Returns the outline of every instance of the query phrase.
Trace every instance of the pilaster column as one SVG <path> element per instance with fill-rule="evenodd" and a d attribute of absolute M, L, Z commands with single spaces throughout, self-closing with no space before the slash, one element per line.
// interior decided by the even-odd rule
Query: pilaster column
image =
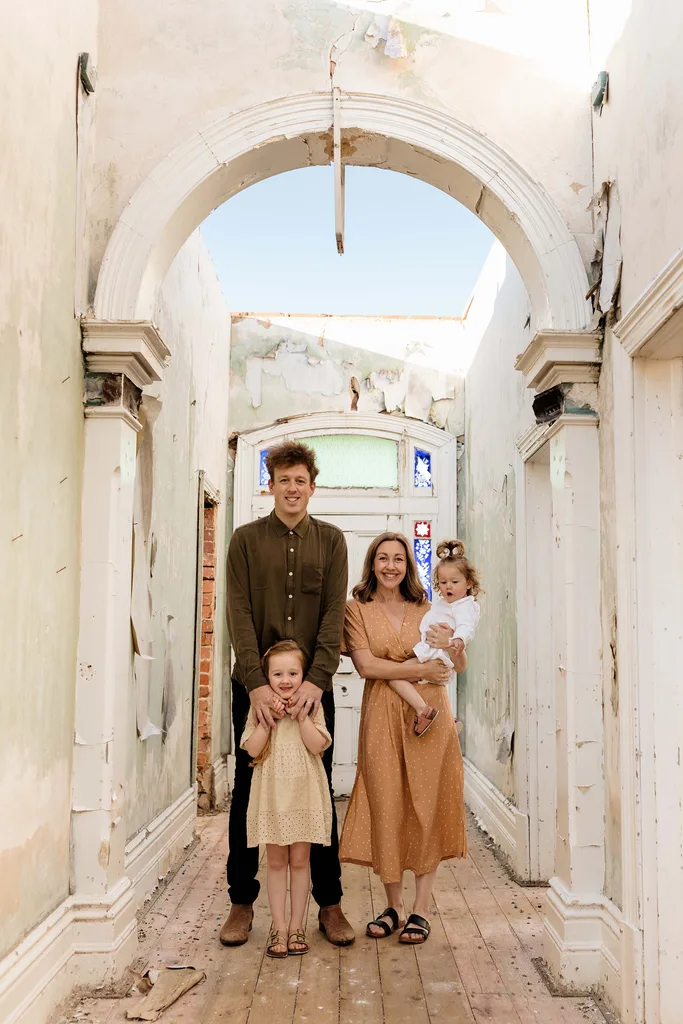
<path fill-rule="evenodd" d="M 136 464 L 136 436 L 141 427 L 137 416 L 142 386 L 160 380 L 169 352 L 152 323 L 111 323 L 84 320 L 82 328 L 85 360 L 85 456 L 83 478 L 80 622 L 79 635 L 73 773 L 72 836 L 72 885 L 79 952 L 96 952 L 95 976 L 118 972 L 132 956 L 137 943 L 134 893 L 125 872 L 126 813 L 126 757 L 127 719 L 131 666 L 131 581 L 133 498 Z"/>
<path fill-rule="evenodd" d="M 594 985 L 599 979 L 602 938 L 601 911 L 604 876 L 604 803 L 601 634 L 600 613 L 600 504 L 597 417 L 584 414 L 562 416 L 550 441 L 550 467 L 552 506 L 552 637 L 556 731 L 556 806 L 555 873 L 551 879 L 545 928 L 545 956 L 557 979 L 577 989 Z"/>
<path fill-rule="evenodd" d="M 601 358 L 600 337 L 586 332 L 567 333 L 548 331 L 539 332 L 516 362 L 531 388 L 543 393 L 534 403 L 539 420 L 548 420 L 540 430 L 549 449 L 551 528 L 551 558 L 547 568 L 551 608 L 550 632 L 552 676 L 548 681 L 548 698 L 554 707 L 556 768 L 554 873 L 550 881 L 545 923 L 545 956 L 555 980 L 571 990 L 587 989 L 601 981 L 604 935 L 609 916 L 604 895 L 604 822 L 605 806 L 602 698 L 602 637 L 600 611 L 600 481 L 597 402 L 597 387 Z"/>

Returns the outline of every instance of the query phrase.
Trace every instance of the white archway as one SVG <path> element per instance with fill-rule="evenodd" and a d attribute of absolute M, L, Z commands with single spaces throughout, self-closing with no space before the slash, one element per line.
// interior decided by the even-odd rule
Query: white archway
<path fill-rule="evenodd" d="M 506 247 L 525 282 L 531 298 L 535 329 L 581 330 L 587 326 L 590 314 L 586 299 L 587 279 L 576 241 L 545 190 L 491 140 L 443 112 L 411 101 L 361 93 L 342 94 L 343 158 L 347 164 L 371 165 L 415 175 L 452 195 L 480 217 Z M 277 99 L 228 116 L 208 125 L 170 153 L 142 183 L 129 201 L 109 241 L 99 273 L 94 312 L 96 319 L 108 321 L 151 321 L 158 289 L 170 264 L 187 237 L 211 211 L 238 192 L 261 179 L 296 168 L 331 162 L 332 93 L 315 93 Z"/>

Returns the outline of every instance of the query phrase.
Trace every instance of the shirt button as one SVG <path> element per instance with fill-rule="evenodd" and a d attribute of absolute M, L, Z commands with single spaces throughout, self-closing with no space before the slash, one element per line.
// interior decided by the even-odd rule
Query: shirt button
<path fill-rule="evenodd" d="M 292 573 L 291 571 L 287 574 L 291 577 L 293 575 L 293 571 Z"/>
<path fill-rule="evenodd" d="M 288 597 L 290 599 L 292 599 L 293 595 L 291 594 L 289 594 Z"/>
<path fill-rule="evenodd" d="M 289 531 L 289 535 L 291 536 L 293 535 L 293 531 Z"/>
<path fill-rule="evenodd" d="M 290 616 L 288 616 L 288 621 L 291 621 L 292 619 L 292 617 Z"/>
<path fill-rule="evenodd" d="M 290 548 L 290 550 L 289 548 L 290 552 L 294 552 L 294 548 Z"/>

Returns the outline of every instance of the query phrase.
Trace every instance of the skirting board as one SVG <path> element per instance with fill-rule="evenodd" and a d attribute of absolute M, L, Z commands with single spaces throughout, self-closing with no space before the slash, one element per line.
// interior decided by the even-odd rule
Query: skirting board
<path fill-rule="evenodd" d="M 632 958 L 626 946 L 633 941 L 632 930 L 626 927 L 620 910 L 602 894 L 571 894 L 557 877 L 550 881 L 544 927 L 544 943 L 545 957 L 552 976 L 560 988 L 568 992 L 596 990 L 602 993 L 618 1011 L 622 1011 L 624 999 L 628 1000 L 629 994 L 622 991 L 622 963 Z M 629 983 L 634 979 L 623 979 Z"/>
<path fill-rule="evenodd" d="M 125 865 L 127 874 L 111 897 L 111 903 L 83 903 L 70 896 L 26 937 L 0 964 L 0 1021 L 4 1024 L 43 1024 L 57 1004 L 63 1000 L 76 985 L 93 985 L 113 980 L 135 956 L 137 945 L 137 923 L 135 912 L 179 859 L 184 848 L 193 840 L 196 815 L 196 788 L 191 787 L 135 836 L 126 846 Z"/>
<path fill-rule="evenodd" d="M 464 776 L 465 802 L 486 831 L 499 847 L 515 872 L 524 879 L 528 876 L 529 855 L 528 846 L 528 817 L 516 808 L 486 777 L 472 762 L 464 758 Z"/>
<path fill-rule="evenodd" d="M 28 935 L 0 964 L 0 1020 L 5 1024 L 43 1024 L 58 1003 L 67 997 L 75 986 L 107 983 L 118 977 L 134 956 L 137 949 L 137 924 L 133 894 L 128 879 L 123 879 L 108 903 L 79 904 L 74 896 L 69 897 Z"/>
<path fill-rule="evenodd" d="M 178 860 L 184 848 L 192 842 L 195 827 L 197 794 L 196 785 L 187 789 L 177 800 L 143 828 L 125 846 L 125 870 L 133 885 L 138 909 Z"/>

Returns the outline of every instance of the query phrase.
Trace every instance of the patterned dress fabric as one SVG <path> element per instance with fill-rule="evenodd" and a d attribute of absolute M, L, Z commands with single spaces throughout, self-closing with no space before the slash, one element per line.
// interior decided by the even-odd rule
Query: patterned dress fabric
<path fill-rule="evenodd" d="M 247 847 L 253 847 L 261 844 L 288 845 L 297 842 L 308 842 L 329 847 L 331 840 L 332 811 L 329 787 L 321 756 L 312 754 L 305 746 L 297 722 L 286 715 L 271 733 L 270 751 L 264 762 L 254 767 L 247 814 Z M 325 738 L 325 750 L 331 744 L 331 738 L 326 728 L 323 709 L 319 706 L 313 722 Z M 257 726 L 255 714 L 250 710 L 240 744 L 242 748 Z"/>
<path fill-rule="evenodd" d="M 340 847 L 340 860 L 372 867 L 384 883 L 399 882 L 405 869 L 420 875 L 433 871 L 443 859 L 464 857 L 467 851 L 464 800 L 464 774 L 461 750 L 445 686 L 427 683 L 420 687 L 420 695 L 440 713 L 430 728 L 421 738 L 413 734 L 414 710 L 382 680 L 366 679 L 361 712 L 357 774 L 345 820 Z M 352 599 L 347 605 L 344 632 L 344 653 L 367 649 L 377 658 L 401 662 L 414 657 L 413 649 L 420 638 L 420 623 L 426 607 L 407 602 L 400 631 L 395 629 L 376 602 L 362 604 Z"/>

